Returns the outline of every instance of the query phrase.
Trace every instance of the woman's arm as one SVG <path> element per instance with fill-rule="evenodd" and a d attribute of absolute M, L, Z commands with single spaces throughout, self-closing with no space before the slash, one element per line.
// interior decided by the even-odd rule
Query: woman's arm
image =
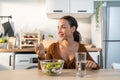
<path fill-rule="evenodd" d="M 95 62 L 89 54 L 87 50 L 84 46 L 85 45 L 80 44 L 80 46 L 79 51 L 82 52 L 86 52 L 87 54 L 86 59 L 87 57 L 86 64 L 86 68 L 90 69 L 95 70 L 99 69 L 99 65 Z"/>
<path fill-rule="evenodd" d="M 89 55 L 89 53 L 87 52 L 87 61 L 86 61 L 86 68 L 88 68 L 88 69 L 96 70 L 99 69 L 99 65 L 92 59 L 92 57 Z M 87 50 L 86 50 L 87 51 Z"/>
<path fill-rule="evenodd" d="M 38 56 L 38 69 L 41 69 L 40 64 L 40 60 L 44 60 L 45 58 L 45 51 L 44 47 L 42 43 L 38 44 L 36 44 L 35 47 L 35 51 Z"/>
<path fill-rule="evenodd" d="M 40 60 L 45 59 L 45 51 L 44 47 L 42 43 L 38 44 L 36 44 L 35 47 L 35 51 L 38 56 L 38 57 Z"/>
<path fill-rule="evenodd" d="M 56 48 L 55 43 L 52 43 L 47 49 L 47 50 L 45 50 L 43 44 L 38 45 L 40 46 L 37 45 L 35 48 L 36 55 L 37 53 L 38 55 L 38 68 L 41 69 L 40 64 L 40 60 L 44 60 L 44 59 L 48 60 L 49 59 L 53 59 L 53 54 L 55 50 L 55 46 Z M 46 51 L 46 53 L 44 52 Z"/>

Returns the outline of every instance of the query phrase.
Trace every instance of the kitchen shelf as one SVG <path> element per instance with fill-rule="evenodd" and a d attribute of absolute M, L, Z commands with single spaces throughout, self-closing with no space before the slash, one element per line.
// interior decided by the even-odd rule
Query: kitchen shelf
<path fill-rule="evenodd" d="M 35 45 L 29 44 L 25 44 L 21 46 L 27 46 L 25 47 L 30 46 L 31 46 L 31 47 Z"/>
<path fill-rule="evenodd" d="M 36 45 L 35 44 L 39 43 L 40 39 L 40 35 L 39 32 L 21 32 L 20 35 L 20 46 L 21 50 L 23 48 L 32 48 Z"/>
<path fill-rule="evenodd" d="M 20 39 L 29 40 L 38 40 L 38 38 L 22 38 Z"/>

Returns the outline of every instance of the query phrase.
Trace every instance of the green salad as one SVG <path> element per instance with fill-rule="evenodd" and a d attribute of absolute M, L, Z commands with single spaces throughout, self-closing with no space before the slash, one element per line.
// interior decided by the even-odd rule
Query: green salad
<path fill-rule="evenodd" d="M 63 69 L 63 63 L 64 65 L 63 61 L 59 60 L 61 61 L 55 62 L 57 61 L 53 62 L 55 61 L 51 62 L 41 62 L 41 65 L 42 71 L 48 75 L 55 75 L 61 73 L 62 67 Z"/>

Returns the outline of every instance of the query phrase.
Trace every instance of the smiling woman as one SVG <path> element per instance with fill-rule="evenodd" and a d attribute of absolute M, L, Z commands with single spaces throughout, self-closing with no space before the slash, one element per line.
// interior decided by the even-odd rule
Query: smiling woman
<path fill-rule="evenodd" d="M 71 16 L 64 16 L 61 18 L 60 19 L 58 23 L 58 35 L 60 39 L 59 41 L 53 43 L 47 48 L 47 52 L 45 56 L 45 50 L 43 44 L 41 43 L 35 46 L 35 51 L 37 55 L 38 53 L 38 59 L 39 59 L 38 61 L 46 59 L 47 60 L 49 60 L 54 59 L 52 60 L 60 59 L 64 60 L 64 67 L 62 68 L 69 69 L 74 69 L 76 68 L 75 57 L 75 53 L 78 52 L 83 52 L 87 53 L 87 58 L 86 67 L 92 69 L 92 70 L 97 69 L 99 69 L 99 66 L 98 65 L 91 57 L 84 46 L 85 45 L 83 45 L 80 43 L 81 39 L 80 33 L 77 30 L 78 24 L 75 18 Z M 40 63 L 37 64 L 40 66 Z"/>

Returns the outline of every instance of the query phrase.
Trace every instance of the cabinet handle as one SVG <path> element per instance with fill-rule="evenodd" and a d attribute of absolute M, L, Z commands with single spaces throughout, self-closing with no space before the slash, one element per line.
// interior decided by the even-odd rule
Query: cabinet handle
<path fill-rule="evenodd" d="M 63 12 L 63 10 L 53 10 L 53 12 Z"/>
<path fill-rule="evenodd" d="M 9 57 L 9 66 L 11 66 L 11 54 Z"/>
<path fill-rule="evenodd" d="M 87 10 L 79 10 L 76 12 L 87 12 Z"/>
<path fill-rule="evenodd" d="M 100 56 L 98 54 L 98 64 L 100 67 Z"/>

